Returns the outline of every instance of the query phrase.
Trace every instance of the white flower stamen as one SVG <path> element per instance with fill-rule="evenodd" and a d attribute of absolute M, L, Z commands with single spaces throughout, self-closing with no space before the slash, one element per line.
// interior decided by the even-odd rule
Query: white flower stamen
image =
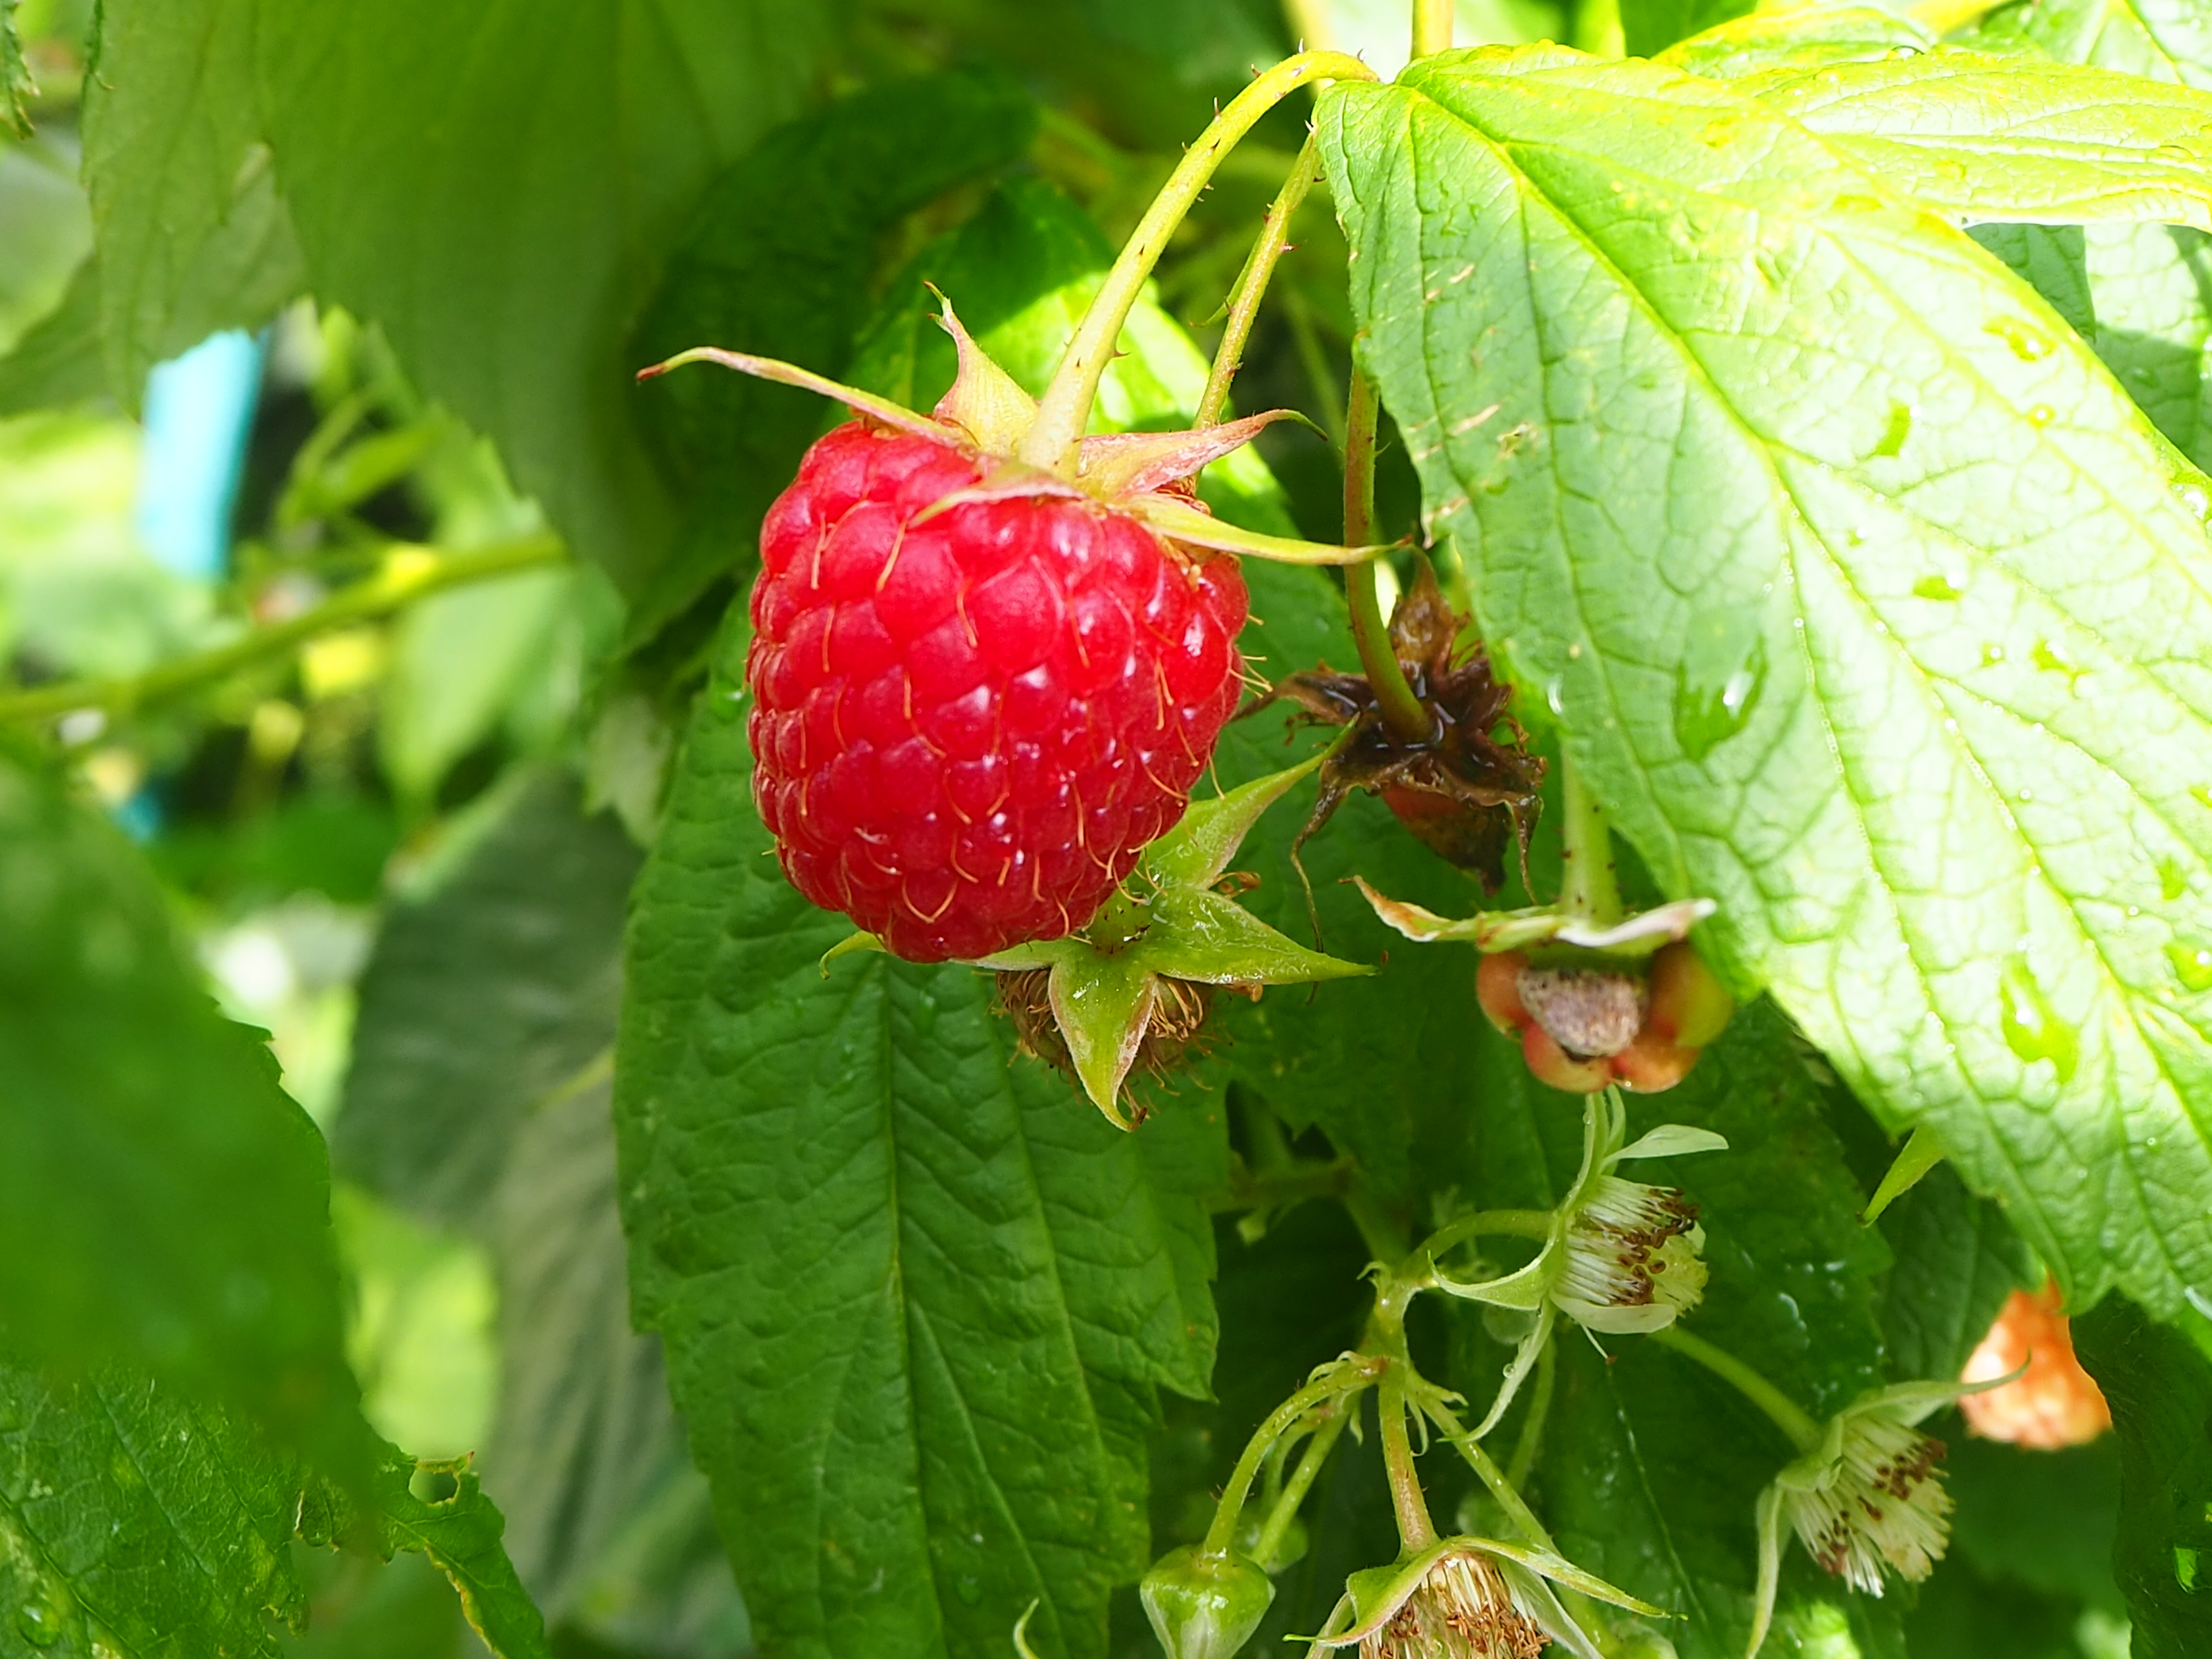
<path fill-rule="evenodd" d="M 1841 1455 L 1823 1483 L 1784 1489 L 1784 1510 L 1808 1551 L 1821 1566 L 1864 1593 L 1882 1594 L 1885 1567 L 1907 1581 L 1923 1581 L 1947 1550 L 1952 1503 L 1937 1467 L 1945 1452 L 1942 1443 L 1876 1411 L 1850 1415 L 1844 1422 Z"/>
<path fill-rule="evenodd" d="M 1360 1659 L 1536 1659 L 1550 1639 L 1539 1623 L 1520 1605 L 1498 1568 L 1479 1554 L 1452 1554 L 1437 1560 L 1413 1593 L 1389 1619 L 1360 1641 Z"/>
<path fill-rule="evenodd" d="M 1580 1304 L 1598 1309 L 1661 1308 L 1677 1316 L 1698 1305 L 1708 1273 L 1700 1255 L 1704 1235 L 1697 1222 L 1697 1208 L 1680 1189 L 1647 1185 L 1607 1174 L 1595 1180 L 1566 1231 L 1564 1267 L 1554 1293 L 1571 1316 L 1582 1317 Z"/>

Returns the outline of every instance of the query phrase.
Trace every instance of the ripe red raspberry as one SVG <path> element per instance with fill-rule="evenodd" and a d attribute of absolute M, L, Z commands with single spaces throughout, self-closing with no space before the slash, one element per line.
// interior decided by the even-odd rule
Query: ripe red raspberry
<path fill-rule="evenodd" d="M 1234 559 L 1176 551 L 1138 519 L 1080 495 L 1035 495 L 960 502 L 915 522 L 950 494 L 978 484 L 988 463 L 968 447 L 854 420 L 819 440 L 763 522 L 748 669 L 755 797 L 789 880 L 812 902 L 845 914 L 910 961 L 980 957 L 1025 941 L 1060 937 L 1087 923 L 1152 840 L 1177 822 L 1238 697 L 1246 591 Z"/>

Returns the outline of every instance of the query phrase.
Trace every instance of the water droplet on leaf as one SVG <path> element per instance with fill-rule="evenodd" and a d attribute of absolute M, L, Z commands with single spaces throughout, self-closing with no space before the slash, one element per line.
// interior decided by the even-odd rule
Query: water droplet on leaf
<path fill-rule="evenodd" d="M 2177 942 L 2167 945 L 2166 952 L 2177 976 L 2186 989 L 2191 992 L 2202 992 L 2212 988 L 2212 950 Z"/>
<path fill-rule="evenodd" d="M 1673 724 L 1679 745 L 1691 759 L 1701 761 L 1721 743 L 1741 732 L 1750 720 L 1764 684 L 1767 666 L 1758 609 L 1746 605 L 1708 612 L 1694 622 L 1677 675 Z"/>
<path fill-rule="evenodd" d="M 1924 599 L 1944 602 L 1955 602 L 1963 597 L 1966 588 L 1964 580 L 1948 574 L 1931 574 L 1922 578 L 1915 583 L 1912 591 L 1915 595 Z"/>
<path fill-rule="evenodd" d="M 2051 355 L 2056 349 L 2056 343 L 2049 337 L 2022 319 L 2002 316 L 1984 325 L 1984 331 L 2003 340 L 2017 357 L 2027 362 L 2039 361 Z"/>
<path fill-rule="evenodd" d="M 2006 961 L 2000 976 L 2002 1030 L 2008 1048 L 2025 1062 L 2049 1060 L 2061 1083 L 2071 1079 L 2078 1060 L 2078 1035 L 2075 1029 L 2056 1013 L 2023 957 L 2016 955 Z"/>
<path fill-rule="evenodd" d="M 1984 666 L 1992 666 L 2003 662 L 2006 658 L 2006 651 L 2002 645 L 1996 643 L 1987 643 L 1981 649 L 1981 662 Z"/>
<path fill-rule="evenodd" d="M 1900 453 L 1910 434 L 1913 417 L 1912 407 L 1901 402 L 1893 402 L 1884 431 L 1871 453 L 1874 457 L 1893 458 Z"/>

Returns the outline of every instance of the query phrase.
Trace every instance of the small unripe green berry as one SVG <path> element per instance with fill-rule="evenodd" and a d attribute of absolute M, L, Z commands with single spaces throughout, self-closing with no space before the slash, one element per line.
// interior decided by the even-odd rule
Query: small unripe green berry
<path fill-rule="evenodd" d="M 1194 1545 L 1171 1551 L 1153 1565 L 1139 1583 L 1140 1596 L 1153 1628 L 1170 1659 L 1234 1659 L 1258 1626 L 1273 1601 L 1273 1585 L 1265 1572 L 1248 1559 L 1231 1553 L 1210 1553 Z"/>
<path fill-rule="evenodd" d="M 1647 1027 L 1682 1048 L 1701 1049 L 1720 1036 L 1732 1018 L 1735 1004 L 1727 990 L 1687 942 L 1674 942 L 1662 948 L 1653 957 L 1650 970 L 1650 1007 Z"/>

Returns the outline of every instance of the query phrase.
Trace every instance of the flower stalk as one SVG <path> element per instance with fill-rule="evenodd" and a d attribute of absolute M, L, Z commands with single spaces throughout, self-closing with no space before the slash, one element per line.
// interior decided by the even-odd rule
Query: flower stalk
<path fill-rule="evenodd" d="M 1411 745 L 1427 744 L 1437 736 L 1437 719 L 1409 683 L 1381 611 L 1377 579 L 1371 562 L 1346 568 L 1346 586 L 1352 631 L 1385 729 L 1397 744 Z M 1345 448 L 1343 525 L 1348 545 L 1368 545 L 1373 532 L 1375 463 L 1379 408 L 1373 381 L 1354 363 L 1347 402 Z"/>
<path fill-rule="evenodd" d="M 1291 250 L 1286 239 L 1290 223 L 1318 177 L 1317 138 L 1310 131 L 1295 158 L 1291 171 L 1271 204 L 1260 233 L 1233 287 L 1227 304 L 1224 331 L 1193 422 L 1194 428 L 1202 428 L 1218 423 L 1226 412 L 1232 381 L 1242 366 L 1243 353 L 1262 300 L 1280 258 Z"/>

